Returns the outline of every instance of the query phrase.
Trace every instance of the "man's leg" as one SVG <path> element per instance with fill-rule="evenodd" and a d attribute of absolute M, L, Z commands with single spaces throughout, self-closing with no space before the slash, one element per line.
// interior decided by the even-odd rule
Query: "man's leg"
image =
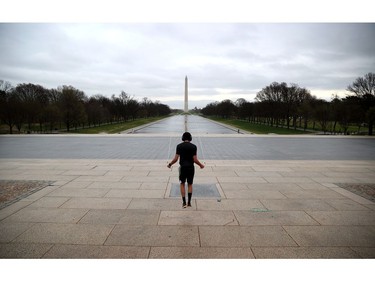
<path fill-rule="evenodd" d="M 186 197 L 185 192 L 185 183 L 180 183 L 180 190 L 183 202 L 183 206 L 185 209 L 186 205 L 186 200 L 185 195 Z"/>
<path fill-rule="evenodd" d="M 191 207 L 191 202 L 193 187 L 193 181 L 195 172 L 194 167 L 194 166 L 189 169 L 189 175 L 187 176 L 188 190 L 188 207 Z"/>
<path fill-rule="evenodd" d="M 193 186 L 192 184 L 188 184 L 188 207 L 191 207 L 191 200 L 192 196 Z"/>
<path fill-rule="evenodd" d="M 183 208 L 186 208 L 185 189 L 186 176 L 186 172 L 180 165 L 179 170 L 179 174 L 180 186 L 180 190 L 183 202 Z"/>

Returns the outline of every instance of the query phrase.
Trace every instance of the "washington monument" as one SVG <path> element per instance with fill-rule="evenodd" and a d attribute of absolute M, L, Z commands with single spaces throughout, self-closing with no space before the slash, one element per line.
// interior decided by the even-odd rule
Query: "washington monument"
<path fill-rule="evenodd" d="M 185 80 L 185 92 L 184 107 L 184 112 L 187 113 L 188 111 L 188 79 L 186 75 Z"/>

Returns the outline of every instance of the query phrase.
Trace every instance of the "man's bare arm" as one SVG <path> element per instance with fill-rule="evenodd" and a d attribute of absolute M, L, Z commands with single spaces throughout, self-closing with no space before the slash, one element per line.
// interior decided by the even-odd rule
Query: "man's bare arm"
<path fill-rule="evenodd" d="M 177 162 L 179 158 L 179 155 L 177 154 L 175 154 L 174 158 L 172 160 L 167 166 L 168 168 L 172 168 L 170 167 Z"/>
<path fill-rule="evenodd" d="M 195 164 L 196 162 L 197 166 L 198 164 L 201 169 L 205 168 L 204 167 L 204 166 L 198 159 L 196 155 L 194 155 L 193 159 Z"/>

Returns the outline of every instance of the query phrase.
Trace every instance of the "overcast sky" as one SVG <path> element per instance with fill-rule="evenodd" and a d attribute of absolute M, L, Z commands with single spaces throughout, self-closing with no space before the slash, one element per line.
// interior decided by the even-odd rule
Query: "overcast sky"
<path fill-rule="evenodd" d="M 89 24 L 83 23 L 73 24 L 51 23 L 0 23 L 0 80 L 10 81 L 14 86 L 20 83 L 30 83 L 39 84 L 47 88 L 56 88 L 62 85 L 71 85 L 83 91 L 89 96 L 97 94 L 108 96 L 120 94 L 122 90 L 139 100 L 145 97 L 167 104 L 172 108 L 183 108 L 184 79 L 187 74 L 189 81 L 189 108 L 202 107 L 213 101 L 243 98 L 249 101 L 253 101 L 257 92 L 274 81 L 279 82 L 295 83 L 308 89 L 319 98 L 329 99 L 333 93 L 345 97 L 346 87 L 358 77 L 364 76 L 367 72 L 375 72 L 375 24 L 343 23 L 338 24 L 308 23 L 295 24 L 289 23 L 270 24 L 240 23 L 236 24 L 224 23 L 151 23 Z"/>

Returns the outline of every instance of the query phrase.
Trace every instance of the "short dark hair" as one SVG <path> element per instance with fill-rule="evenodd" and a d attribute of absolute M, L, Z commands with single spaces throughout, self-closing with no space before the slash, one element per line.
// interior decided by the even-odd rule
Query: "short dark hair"
<path fill-rule="evenodd" d="M 185 132 L 182 136 L 182 141 L 187 141 L 185 140 L 189 141 L 192 141 L 192 137 L 190 133 L 189 132 Z"/>

